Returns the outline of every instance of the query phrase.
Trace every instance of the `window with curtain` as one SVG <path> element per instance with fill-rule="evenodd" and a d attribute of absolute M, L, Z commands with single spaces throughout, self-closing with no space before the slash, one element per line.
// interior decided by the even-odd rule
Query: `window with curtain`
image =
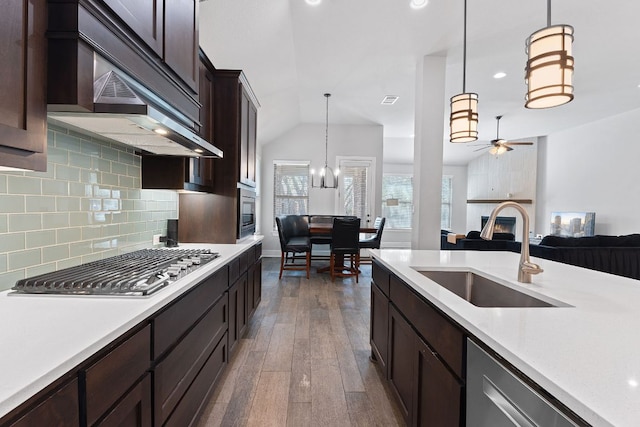
<path fill-rule="evenodd" d="M 276 228 L 275 217 L 282 215 L 294 214 L 303 215 L 308 213 L 309 199 L 309 162 L 302 162 L 274 161 L 274 201 L 273 210 L 274 218 L 273 227 Z"/>
<path fill-rule="evenodd" d="M 451 230 L 451 223 L 452 201 L 452 176 L 443 176 L 442 179 L 441 219 L 441 229 L 446 230 Z"/>
<path fill-rule="evenodd" d="M 385 227 L 396 229 L 407 229 L 411 228 L 412 213 L 413 209 L 412 203 L 413 193 L 412 175 L 394 174 L 383 174 L 382 189 L 382 215 L 387 218 Z"/>
<path fill-rule="evenodd" d="M 364 219 L 369 211 L 368 206 L 367 188 L 369 167 L 365 165 L 361 166 L 353 165 L 341 165 L 340 170 L 343 181 L 344 203 L 344 214 L 358 217 Z"/>

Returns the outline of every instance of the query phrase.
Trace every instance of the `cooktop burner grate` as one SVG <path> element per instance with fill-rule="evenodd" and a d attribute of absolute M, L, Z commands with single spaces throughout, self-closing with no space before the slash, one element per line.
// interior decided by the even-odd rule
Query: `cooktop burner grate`
<path fill-rule="evenodd" d="M 219 257 L 218 253 L 209 250 L 189 249 L 144 249 L 133 252 L 88 263 L 24 279 L 18 280 L 12 289 L 18 293 L 47 294 L 110 295 L 148 295 L 160 289 L 209 262 Z"/>

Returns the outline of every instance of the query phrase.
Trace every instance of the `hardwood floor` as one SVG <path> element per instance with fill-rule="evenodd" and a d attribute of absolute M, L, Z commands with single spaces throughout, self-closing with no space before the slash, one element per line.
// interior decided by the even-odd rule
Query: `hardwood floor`
<path fill-rule="evenodd" d="M 316 274 L 316 267 L 326 264 L 322 262 L 313 263 L 311 279 L 307 280 L 304 271 L 285 271 L 282 280 L 278 280 L 279 258 L 264 258 L 263 263 L 263 289 L 262 300 L 249 326 L 247 334 L 240 342 L 221 380 L 199 423 L 199 427 L 220 426 L 403 426 L 404 422 L 390 390 L 376 365 L 370 361 L 369 328 L 371 267 L 363 265 L 359 283 L 355 284 L 355 278 L 338 279 L 332 284 L 329 274 Z"/>

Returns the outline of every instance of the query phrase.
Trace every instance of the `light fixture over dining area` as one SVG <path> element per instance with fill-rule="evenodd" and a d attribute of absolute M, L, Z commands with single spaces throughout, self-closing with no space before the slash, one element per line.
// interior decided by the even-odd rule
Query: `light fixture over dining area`
<path fill-rule="evenodd" d="M 569 25 L 551 25 L 551 0 L 547 0 L 547 26 L 533 33 L 526 41 L 526 50 L 528 59 L 525 70 L 526 75 L 525 79 L 528 87 L 525 104 L 525 108 L 536 109 L 547 108 L 562 105 L 574 99 L 573 91 L 572 78 L 574 67 L 574 59 L 572 55 L 573 27 Z"/>
<path fill-rule="evenodd" d="M 329 101 L 330 93 L 325 93 L 324 95 L 326 99 L 326 112 L 325 135 L 325 158 L 324 167 L 320 170 L 318 178 L 314 169 L 310 169 L 311 177 L 311 184 L 312 188 L 331 188 L 336 189 L 338 186 L 338 178 L 339 170 L 337 167 L 335 171 L 332 168 L 328 166 L 328 145 L 329 105 L 328 107 Z M 315 182 L 319 180 L 319 183 Z"/>
<path fill-rule="evenodd" d="M 463 48 L 463 78 L 462 93 L 453 96 L 450 100 L 451 105 L 450 124 L 450 142 L 455 143 L 476 141 L 478 138 L 477 124 L 478 126 L 478 114 L 477 110 L 478 102 L 478 95 L 475 93 L 466 93 L 466 33 L 467 11 L 467 0 L 464 0 Z"/>

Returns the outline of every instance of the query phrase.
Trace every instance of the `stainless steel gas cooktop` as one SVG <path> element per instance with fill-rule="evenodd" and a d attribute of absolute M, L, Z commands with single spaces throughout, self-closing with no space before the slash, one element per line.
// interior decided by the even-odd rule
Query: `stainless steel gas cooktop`
<path fill-rule="evenodd" d="M 113 295 L 130 295 L 139 296 L 148 295 L 175 281 L 205 264 L 219 257 L 218 253 L 209 250 L 187 249 L 145 249 L 24 279 L 18 280 L 12 289 L 18 293 L 41 294 Z"/>

